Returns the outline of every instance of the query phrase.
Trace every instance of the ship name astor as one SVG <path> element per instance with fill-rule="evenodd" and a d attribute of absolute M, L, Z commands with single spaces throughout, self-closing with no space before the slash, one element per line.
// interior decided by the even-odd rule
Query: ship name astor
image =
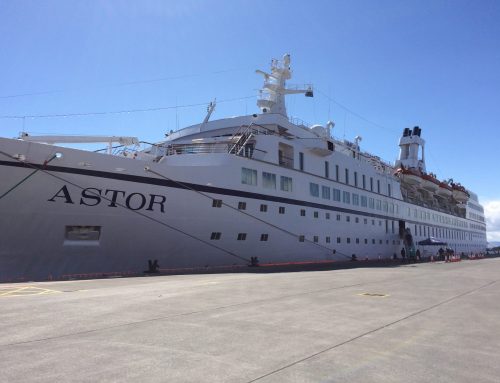
<path fill-rule="evenodd" d="M 77 204 L 87 206 L 96 206 L 103 203 L 112 208 L 121 206 L 135 211 L 139 210 L 156 211 L 165 212 L 165 208 L 166 196 L 155 194 L 144 194 L 137 192 L 128 193 L 122 190 L 110 189 L 88 188 L 82 189 L 80 194 L 75 199 L 75 194 L 71 195 L 67 185 L 63 185 L 48 201 L 53 202 L 61 201 L 68 204 Z"/>

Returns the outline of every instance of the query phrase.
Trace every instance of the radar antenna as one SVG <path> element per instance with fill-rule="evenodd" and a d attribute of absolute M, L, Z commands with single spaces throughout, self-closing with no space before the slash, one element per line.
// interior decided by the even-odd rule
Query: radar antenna
<path fill-rule="evenodd" d="M 287 116 L 285 102 L 285 96 L 289 94 L 305 94 L 306 97 L 313 97 L 313 90 L 312 85 L 308 84 L 303 86 L 294 86 L 287 88 L 286 85 L 286 80 L 290 79 L 292 75 L 292 72 L 290 68 L 290 54 L 285 54 L 282 61 L 275 59 L 272 60 L 271 67 L 271 73 L 267 73 L 261 70 L 256 70 L 256 73 L 261 74 L 264 78 L 264 84 L 260 92 L 260 96 L 257 102 L 258 107 L 261 109 L 262 113 L 278 113 Z"/>

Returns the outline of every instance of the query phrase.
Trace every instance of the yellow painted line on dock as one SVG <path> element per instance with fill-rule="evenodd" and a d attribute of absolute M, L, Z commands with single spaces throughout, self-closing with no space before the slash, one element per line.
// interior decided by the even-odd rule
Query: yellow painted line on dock
<path fill-rule="evenodd" d="M 61 291 L 49 289 L 41 288 L 34 286 L 17 286 L 15 287 L 3 287 L 0 291 L 0 297 L 24 296 L 35 295 L 45 295 L 49 294 L 60 293 Z"/>

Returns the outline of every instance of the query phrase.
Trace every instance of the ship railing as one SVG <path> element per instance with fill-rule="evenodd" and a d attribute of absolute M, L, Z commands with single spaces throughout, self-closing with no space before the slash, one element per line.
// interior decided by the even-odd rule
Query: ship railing
<path fill-rule="evenodd" d="M 289 118 L 289 122 L 295 125 L 304 127 L 308 128 L 312 125 L 307 122 L 301 119 L 296 117 L 290 116 Z"/>
<path fill-rule="evenodd" d="M 227 153 L 229 149 L 230 145 L 229 143 L 200 143 L 196 144 L 172 144 L 164 147 L 166 157 L 167 156 L 185 154 L 202 154 L 223 153 Z"/>

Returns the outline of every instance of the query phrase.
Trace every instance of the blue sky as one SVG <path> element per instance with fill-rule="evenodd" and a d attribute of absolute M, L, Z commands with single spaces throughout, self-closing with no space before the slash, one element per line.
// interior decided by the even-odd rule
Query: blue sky
<path fill-rule="evenodd" d="M 403 128 L 419 125 L 427 142 L 427 168 L 442 178 L 453 178 L 478 193 L 488 210 L 490 239 L 500 240 L 500 173 L 498 166 L 500 107 L 500 1 L 257 1 L 44 1 L 2 0 L 0 6 L 0 116 L 23 116 L 101 112 L 170 107 L 179 107 L 146 112 L 24 119 L 24 130 L 34 133 L 135 135 L 147 141 L 157 141 L 168 131 L 199 122 L 205 115 L 205 106 L 183 107 L 194 104 L 204 104 L 216 97 L 220 101 L 212 118 L 257 112 L 254 97 L 263 80 L 253 72 L 256 68 L 267 70 L 271 58 L 292 54 L 293 83 L 313 83 L 316 90 L 314 99 L 292 96 L 288 102 L 289 113 L 311 123 L 324 123 L 330 118 L 336 122 L 334 136 L 349 139 L 361 134 L 363 148 L 389 161 L 395 160 L 398 153 L 398 140 Z M 23 130 L 23 119 L 0 118 L 0 136 L 13 137 Z"/>

